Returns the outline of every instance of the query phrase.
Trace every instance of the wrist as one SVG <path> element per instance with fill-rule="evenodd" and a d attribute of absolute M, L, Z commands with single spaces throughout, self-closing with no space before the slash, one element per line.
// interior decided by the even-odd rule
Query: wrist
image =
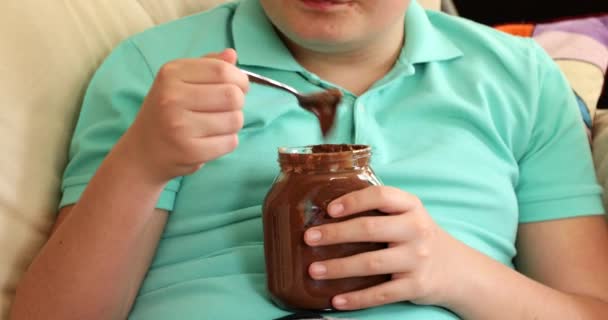
<path fill-rule="evenodd" d="M 491 274 L 487 274 L 488 270 L 487 262 L 484 258 L 488 258 L 479 252 L 463 243 L 446 232 L 444 232 L 444 236 L 447 237 L 447 241 L 454 243 L 447 247 L 447 258 L 443 266 L 442 274 L 444 275 L 437 289 L 436 300 L 432 303 L 452 310 L 458 310 L 463 306 L 471 303 L 471 300 L 477 300 L 472 303 L 477 303 L 478 290 L 482 287 L 486 279 L 491 280 L 493 276 Z"/>
<path fill-rule="evenodd" d="M 110 152 L 106 160 L 114 167 L 121 168 L 126 176 L 139 182 L 152 187 L 159 187 L 163 188 L 172 178 L 161 174 L 162 172 L 151 158 L 141 151 L 137 146 L 142 144 L 132 138 L 128 131 L 117 143 Z"/>
<path fill-rule="evenodd" d="M 494 296 L 496 292 L 504 289 L 505 280 L 511 277 L 510 273 L 514 271 L 462 242 L 444 231 L 447 243 L 453 243 L 446 247 L 447 258 L 443 266 L 443 278 L 438 289 L 437 299 L 434 304 L 448 309 L 467 319 L 479 319 L 471 316 L 476 313 L 471 310 L 490 307 L 482 303 L 487 297 Z"/>
<path fill-rule="evenodd" d="M 568 314 L 572 311 L 562 293 L 535 281 L 507 266 L 460 242 L 461 250 L 454 250 L 453 261 L 466 261 L 466 264 L 449 263 L 452 272 L 450 276 L 452 281 L 448 282 L 442 300 L 437 304 L 450 310 L 465 319 L 536 319 L 539 314 L 551 315 L 546 319 L 560 319 L 564 314 Z M 539 305 L 552 305 L 555 303 L 559 304 L 561 311 L 552 310 L 539 312 Z"/>
<path fill-rule="evenodd" d="M 121 138 L 117 143 L 108 156 L 114 164 L 128 170 L 131 177 L 147 184 L 158 186 L 160 185 L 164 187 L 173 177 L 163 174 L 163 170 L 154 159 L 155 158 L 143 151 L 141 146 L 145 146 L 145 141 L 139 138 L 136 132 L 135 133 L 132 126 Z"/>

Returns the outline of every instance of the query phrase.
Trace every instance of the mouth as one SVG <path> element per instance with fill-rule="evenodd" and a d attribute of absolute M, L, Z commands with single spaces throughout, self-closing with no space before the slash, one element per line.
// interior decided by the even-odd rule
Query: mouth
<path fill-rule="evenodd" d="M 347 0 L 349 1 L 343 0 L 299 0 L 307 9 L 319 11 L 331 11 L 340 9 L 351 5 L 353 1 Z"/>

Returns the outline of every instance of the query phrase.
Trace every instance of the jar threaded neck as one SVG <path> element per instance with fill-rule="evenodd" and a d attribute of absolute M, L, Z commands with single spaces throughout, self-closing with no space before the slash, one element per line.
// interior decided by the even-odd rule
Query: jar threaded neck
<path fill-rule="evenodd" d="M 279 148 L 279 163 L 282 170 L 286 172 L 305 172 L 310 171 L 321 172 L 325 171 L 330 172 L 346 170 L 354 170 L 369 166 L 371 154 L 371 148 L 366 145 L 344 144 L 325 144 L 321 145 L 287 148 Z"/>

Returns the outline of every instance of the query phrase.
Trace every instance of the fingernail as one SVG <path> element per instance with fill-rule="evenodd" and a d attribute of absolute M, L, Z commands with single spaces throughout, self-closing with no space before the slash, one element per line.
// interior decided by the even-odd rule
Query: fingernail
<path fill-rule="evenodd" d="M 343 297 L 335 297 L 333 303 L 335 307 L 341 307 L 346 305 L 347 304 L 347 300 Z"/>
<path fill-rule="evenodd" d="M 343 204 L 339 203 L 332 203 L 328 208 L 328 213 L 332 216 L 337 216 L 341 215 L 344 210 L 344 208 Z"/>
<path fill-rule="evenodd" d="M 310 242 L 317 242 L 322 239 L 322 234 L 319 230 L 313 229 L 312 230 L 308 230 L 306 233 L 306 240 L 308 240 Z"/>
<path fill-rule="evenodd" d="M 310 268 L 311 275 L 320 276 L 324 275 L 327 271 L 327 269 L 323 264 L 317 263 L 313 263 Z"/>

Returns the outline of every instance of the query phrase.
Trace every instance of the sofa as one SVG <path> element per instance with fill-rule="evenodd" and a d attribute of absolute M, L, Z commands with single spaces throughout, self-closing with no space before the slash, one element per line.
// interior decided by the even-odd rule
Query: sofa
<path fill-rule="evenodd" d="M 126 37 L 162 23 L 216 6 L 226 0 L 116 0 L 94 1 L 61 0 L 53 1 L 16 0 L 2 0 L 0 4 L 0 91 L 0 135 L 2 139 L 3 153 L 0 163 L 0 319 L 6 319 L 18 280 L 47 238 L 53 223 L 59 198 L 62 173 L 67 161 L 68 144 L 76 121 L 84 91 L 94 71 L 113 48 Z M 438 11 L 440 0 L 423 0 L 421 4 Z"/>
<path fill-rule="evenodd" d="M 162 23 L 204 10 L 224 2 L 223 0 L 116 0 L 94 1 L 61 0 L 53 1 L 19 0 L 2 0 L 0 4 L 0 98 L 0 134 L 3 155 L 0 159 L 0 305 L 0 319 L 6 319 L 18 280 L 47 238 L 54 220 L 60 193 L 61 176 L 67 161 L 68 145 L 86 86 L 94 71 L 108 54 L 120 41 L 133 34 Z M 608 132 L 602 128 L 608 127 L 608 118 L 601 113 L 596 113 L 596 145 L 608 147 Z M 608 166 L 604 156 L 607 147 L 598 148 L 602 152 L 595 154 L 596 163 L 602 168 Z M 440 0 L 418 0 L 426 7 L 435 10 L 440 9 Z"/>

